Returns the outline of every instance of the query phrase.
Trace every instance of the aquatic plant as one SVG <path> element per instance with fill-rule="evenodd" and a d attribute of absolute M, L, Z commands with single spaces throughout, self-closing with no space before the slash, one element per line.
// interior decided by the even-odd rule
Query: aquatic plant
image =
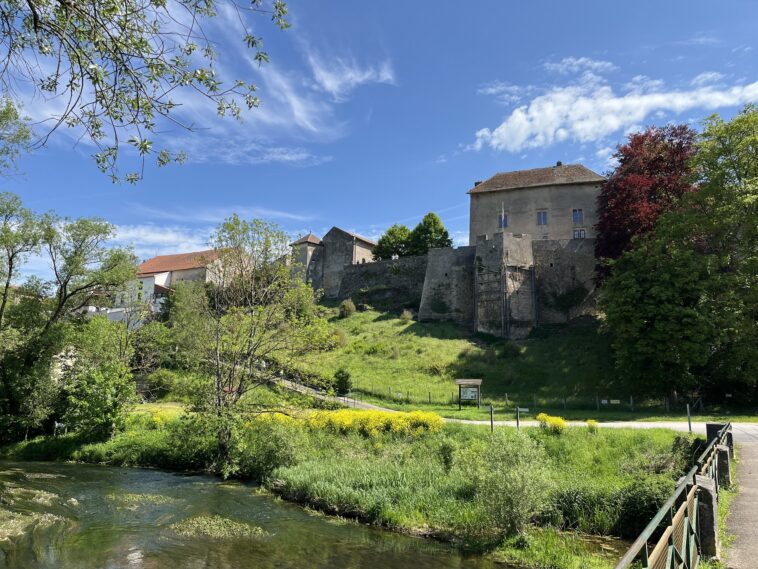
<path fill-rule="evenodd" d="M 233 539 L 257 537 L 265 537 L 268 533 L 260 527 L 250 524 L 237 521 L 217 515 L 204 515 L 188 518 L 168 527 L 181 536 L 193 538 L 202 537 L 208 537 L 216 539 Z"/>

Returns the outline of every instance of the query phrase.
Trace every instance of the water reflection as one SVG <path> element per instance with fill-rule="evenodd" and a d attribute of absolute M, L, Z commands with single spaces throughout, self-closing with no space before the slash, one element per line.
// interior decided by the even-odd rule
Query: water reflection
<path fill-rule="evenodd" d="M 477 557 L 467 557 L 441 544 L 311 515 L 298 507 L 257 493 L 252 486 L 234 483 L 222 483 L 210 477 L 188 476 L 144 470 L 44 463 L 22 463 L 0 462 L 0 506 L 25 520 L 34 520 L 22 537 L 0 542 L 0 569 L 180 569 L 367 568 L 430 569 L 446 568 L 487 569 L 495 566 L 491 561 Z M 172 531 L 171 525 L 197 516 L 219 516 L 261 528 L 266 532 L 261 536 L 216 538 L 205 535 L 187 537 Z"/>

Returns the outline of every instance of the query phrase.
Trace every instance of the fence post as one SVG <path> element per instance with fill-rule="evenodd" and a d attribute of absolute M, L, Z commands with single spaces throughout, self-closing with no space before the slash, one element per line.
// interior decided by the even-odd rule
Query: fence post
<path fill-rule="evenodd" d="M 719 548 L 719 542 L 717 526 L 718 526 L 717 490 L 716 481 L 706 476 L 696 475 L 695 480 L 698 486 L 698 525 L 699 539 L 701 547 L 701 554 L 705 557 L 713 557 L 717 556 Z"/>
<path fill-rule="evenodd" d="M 516 408 L 516 425 L 518 431 L 520 428 L 520 409 L 517 405 Z"/>
<path fill-rule="evenodd" d="M 690 406 L 687 402 L 686 407 L 688 422 L 689 433 L 692 434 L 692 423 L 691 421 Z"/>
<path fill-rule="evenodd" d="M 428 402 L 431 406 L 432 401 L 431 397 L 431 393 L 429 390 L 428 395 Z"/>
<path fill-rule="evenodd" d="M 490 403 L 490 416 L 491 432 L 494 432 L 494 409 L 492 403 Z"/>

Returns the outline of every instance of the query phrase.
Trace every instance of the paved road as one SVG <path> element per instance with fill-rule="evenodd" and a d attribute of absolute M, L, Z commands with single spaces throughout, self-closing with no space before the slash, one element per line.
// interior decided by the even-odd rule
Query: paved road
<path fill-rule="evenodd" d="M 739 462 L 737 466 L 737 479 L 739 486 L 739 491 L 727 521 L 727 529 L 729 534 L 735 537 L 734 543 L 729 548 L 727 554 L 727 564 L 730 569 L 755 569 L 758 564 L 758 438 L 753 432 L 751 441 L 746 441 L 739 445 Z"/>

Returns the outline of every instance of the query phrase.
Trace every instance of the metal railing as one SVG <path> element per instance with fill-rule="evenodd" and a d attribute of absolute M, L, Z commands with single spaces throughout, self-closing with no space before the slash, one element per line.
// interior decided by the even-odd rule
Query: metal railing
<path fill-rule="evenodd" d="M 719 480 L 717 446 L 726 443 L 731 424 L 727 423 L 709 443 L 706 448 L 666 502 L 619 562 L 615 569 L 637 568 L 642 569 L 695 569 L 699 566 L 701 554 L 699 538 L 698 511 L 699 489 L 696 476 L 708 477 L 715 482 L 717 493 Z"/>

